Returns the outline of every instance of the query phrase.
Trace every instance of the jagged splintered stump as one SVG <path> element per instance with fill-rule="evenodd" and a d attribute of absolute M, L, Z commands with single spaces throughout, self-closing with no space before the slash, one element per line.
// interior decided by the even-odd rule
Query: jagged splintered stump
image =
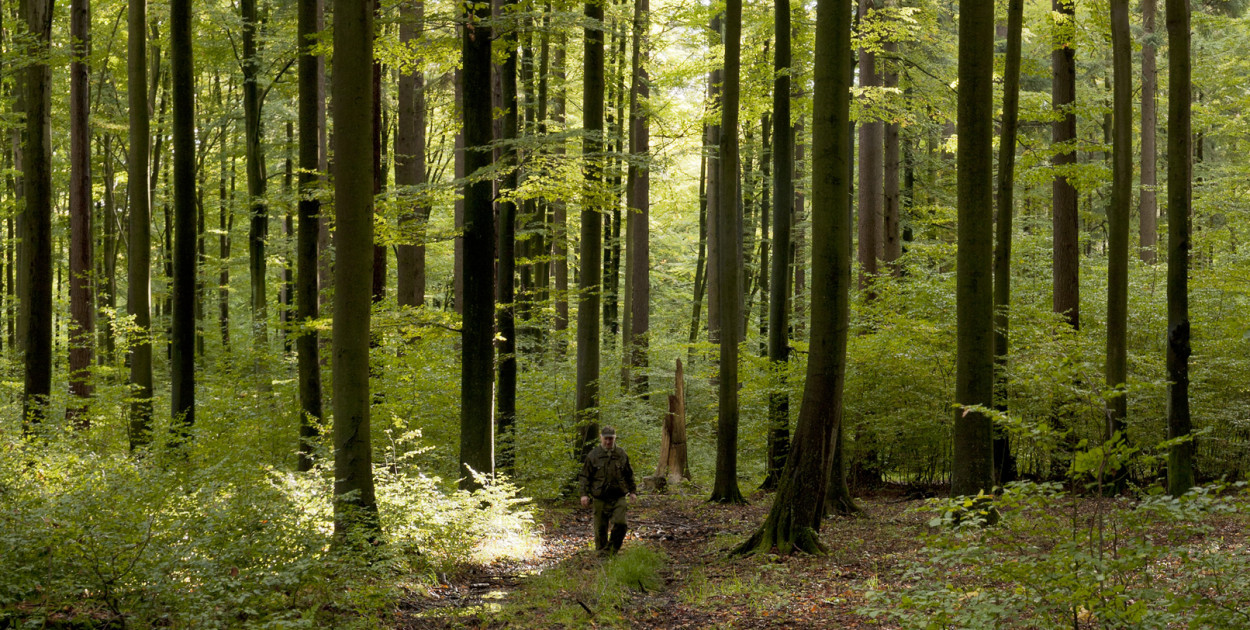
<path fill-rule="evenodd" d="M 690 478 L 687 455 L 684 375 L 681 360 L 677 359 L 676 365 L 674 393 L 668 396 L 669 408 L 663 422 L 659 461 L 655 474 L 644 479 L 644 487 L 656 491 L 662 491 L 669 485 L 677 485 Z"/>

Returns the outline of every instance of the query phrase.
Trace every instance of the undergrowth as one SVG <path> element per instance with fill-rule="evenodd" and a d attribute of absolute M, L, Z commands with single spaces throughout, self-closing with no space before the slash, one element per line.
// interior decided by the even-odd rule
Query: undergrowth
<path fill-rule="evenodd" d="M 645 544 L 629 544 L 613 557 L 601 559 L 588 553 L 580 555 L 529 580 L 517 599 L 504 608 L 502 619 L 515 626 L 557 628 L 584 627 L 593 623 L 597 627 L 628 627 L 628 617 L 624 614 L 633 598 L 658 591 L 664 585 L 661 575 L 668 558 L 660 551 Z"/>

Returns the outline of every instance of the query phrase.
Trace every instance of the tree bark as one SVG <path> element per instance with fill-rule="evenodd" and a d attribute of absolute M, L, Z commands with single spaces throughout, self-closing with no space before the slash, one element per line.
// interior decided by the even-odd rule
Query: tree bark
<path fill-rule="evenodd" d="M 317 262 L 320 204 L 316 189 L 318 185 L 320 164 L 320 91 L 318 85 L 319 55 L 315 54 L 316 35 L 321 29 L 324 0 L 300 0 L 298 20 L 298 82 L 299 159 L 300 163 L 296 267 L 296 301 L 297 333 L 294 341 L 297 354 L 300 410 L 298 440 L 297 471 L 305 472 L 312 469 L 323 413 L 322 389 L 318 332 L 310 323 L 319 317 Z"/>
<path fill-rule="evenodd" d="M 1166 14 L 1169 48 L 1169 103 L 1167 140 L 1168 172 L 1168 259 L 1167 282 L 1168 324 L 1166 364 L 1169 382 L 1167 411 L 1169 439 L 1189 437 L 1192 429 L 1189 404 L 1189 358 L 1191 353 L 1188 299 L 1188 270 L 1191 245 L 1188 221 L 1191 211 L 1192 150 L 1191 107 L 1190 9 L 1188 0 L 1166 0 Z M 1168 493 L 1179 497 L 1194 485 L 1194 442 L 1190 440 L 1170 447 L 1168 457 Z"/>
<path fill-rule="evenodd" d="M 568 274 L 568 241 L 567 206 L 563 199 L 552 200 L 552 245 L 551 249 L 555 315 L 554 328 L 557 332 L 567 330 L 569 321 Z M 552 55 L 551 68 L 556 87 L 551 101 L 552 121 L 560 130 L 564 132 L 567 87 L 566 82 L 566 61 L 565 48 L 567 44 L 567 36 L 560 31 Z M 563 142 L 559 142 L 554 149 L 556 160 L 562 160 L 565 153 Z"/>
<path fill-rule="evenodd" d="M 1056 110 L 1062 113 L 1062 118 L 1052 124 L 1052 142 L 1062 147 L 1052 160 L 1057 172 L 1052 184 L 1053 222 L 1053 311 L 1062 316 L 1075 329 L 1079 329 L 1080 316 L 1079 301 L 1079 211 L 1077 192 L 1066 173 L 1076 162 L 1076 153 L 1068 144 L 1076 141 L 1076 121 L 1075 110 L 1076 82 L 1074 57 L 1075 23 L 1074 0 L 1052 0 L 1055 31 L 1052 56 L 1052 101 Z"/>
<path fill-rule="evenodd" d="M 875 298 L 875 292 L 871 290 L 870 283 L 878 272 L 878 261 L 880 257 L 883 207 L 883 161 L 884 133 L 883 123 L 865 108 L 859 123 L 858 220 L 858 259 L 859 263 L 858 288 L 866 293 L 868 299 Z M 881 76 L 876 67 L 876 54 L 862 47 L 859 51 L 859 80 L 861 89 L 881 87 Z M 866 20 L 868 13 L 878 8 L 876 0 L 859 0 L 859 15 L 861 22 Z M 866 103 L 872 103 L 872 98 L 865 98 Z"/>
<path fill-rule="evenodd" d="M 425 129 L 425 112 L 426 106 L 424 74 L 421 68 L 422 57 L 409 71 L 401 71 L 397 89 L 398 105 L 395 144 L 395 182 L 404 197 L 411 199 L 412 210 L 401 214 L 400 231 L 403 241 L 397 247 L 397 303 L 402 306 L 420 306 L 424 304 L 426 286 L 425 263 L 425 226 L 428 221 L 430 209 L 423 196 L 412 189 L 426 182 Z M 402 3 L 399 31 L 401 46 L 421 50 L 418 36 L 424 24 L 424 0 L 410 0 Z"/>
<path fill-rule="evenodd" d="M 956 402 L 951 490 L 952 496 L 973 495 L 993 488 L 992 420 L 985 413 L 966 409 L 970 405 L 989 406 L 993 404 L 993 309 L 992 278 L 993 236 L 992 158 L 994 9 L 991 3 L 972 3 L 961 8 L 959 17 L 958 104 L 957 134 L 960 139 L 957 155 L 958 241 L 956 280 L 957 318 Z"/>
<path fill-rule="evenodd" d="M 790 258 L 794 203 L 794 139 L 791 121 L 791 75 L 792 69 L 790 7 L 788 0 L 774 0 L 774 35 L 775 43 L 772 105 L 773 111 L 773 184 L 775 204 L 772 238 L 772 257 L 768 313 L 768 357 L 779 379 L 776 389 L 769 395 L 769 424 L 766 479 L 762 487 L 768 491 L 778 488 L 789 450 L 789 398 L 786 393 L 785 366 L 789 359 L 789 296 L 792 277 Z"/>
<path fill-rule="evenodd" d="M 1127 412 L 1126 404 L 1129 240 L 1133 169 L 1132 122 L 1133 117 L 1131 51 L 1128 10 L 1128 0 L 1110 0 L 1113 64 L 1113 175 L 1111 203 L 1108 213 L 1108 267 L 1106 373 L 1106 384 L 1115 392 L 1108 401 L 1107 440 L 1123 439 Z M 1123 477 L 1116 473 L 1117 482 Z"/>
<path fill-rule="evenodd" d="M 597 440 L 599 414 L 600 333 L 602 232 L 602 209 L 608 196 L 603 189 L 604 105 L 605 78 L 604 73 L 604 7 L 599 0 L 590 0 L 584 4 L 584 15 L 586 19 L 583 76 L 583 117 L 585 133 L 583 137 L 584 185 L 581 216 L 580 271 L 578 279 L 579 299 L 577 327 L 576 416 L 578 431 L 575 453 L 580 461 Z"/>
<path fill-rule="evenodd" d="M 195 417 L 195 309 L 197 234 L 196 217 L 194 71 L 192 41 L 192 13 L 191 0 L 170 0 L 170 34 L 172 89 L 173 200 L 174 211 L 171 360 L 171 429 L 177 443 L 187 439 Z"/>
<path fill-rule="evenodd" d="M 795 436 L 771 509 L 760 529 L 736 549 L 734 553 L 778 552 L 786 555 L 794 552 L 823 553 L 827 550 L 818 538 L 825 498 L 834 438 L 843 416 L 842 397 L 845 378 L 850 279 L 850 180 L 838 177 L 813 178 L 813 235 L 813 293 L 811 340 L 806 380 Z M 814 76 L 813 172 L 840 173 L 849 172 L 849 91 L 851 83 L 851 67 L 842 51 L 850 51 L 851 2 L 847 0 L 817 0 Z"/>
<path fill-rule="evenodd" d="M 51 94 L 51 69 L 45 60 L 51 37 L 52 15 L 52 0 L 23 0 L 22 8 L 31 44 L 28 54 L 32 60 L 25 70 L 24 95 L 26 117 L 24 155 L 25 231 L 23 235 L 25 291 L 20 297 L 27 315 L 23 332 L 25 359 L 22 417 L 24 432 L 28 432 L 45 418 L 51 390 L 53 320 L 52 233 Z"/>
<path fill-rule="evenodd" d="M 994 310 L 995 404 L 998 411 L 1007 411 L 1007 383 L 1006 372 L 1009 354 L 1010 263 L 1013 232 L 1015 163 L 1018 123 L 1022 34 L 1023 0 L 1010 0 L 1008 4 L 1007 45 L 1003 79 L 1003 110 L 997 179 L 996 220 L 996 241 L 994 253 Z M 1011 451 L 1009 437 L 999 428 L 995 426 L 994 441 L 994 466 L 995 480 L 998 485 L 1014 480 L 1016 473 L 1015 459 Z"/>
<path fill-rule="evenodd" d="M 720 150 L 718 159 L 719 175 L 715 228 L 717 240 L 714 262 L 717 269 L 717 300 L 719 307 L 719 351 L 717 446 L 716 475 L 710 501 L 723 503 L 745 503 L 737 483 L 737 450 L 739 417 L 738 342 L 742 321 L 740 248 L 741 238 L 738 217 L 738 135 L 740 84 L 742 13 L 742 0 L 727 0 L 725 9 L 724 76 L 722 97 Z"/>
<path fill-rule="evenodd" d="M 900 143 L 899 139 L 900 125 L 896 122 L 886 122 L 884 127 L 883 170 L 883 209 L 882 226 L 883 236 L 882 243 L 883 253 L 882 260 L 889 268 L 890 274 L 894 277 L 902 277 L 902 268 L 900 260 L 902 252 L 900 221 Z M 897 59 L 898 49 L 898 42 L 888 41 L 882 44 L 888 60 L 883 70 L 882 83 L 885 88 L 895 89 L 898 85 Z"/>
<path fill-rule="evenodd" d="M 336 216 L 335 249 L 336 253 L 333 328 L 333 387 L 335 475 L 335 532 L 342 540 L 358 536 L 372 540 L 380 535 L 372 471 L 369 364 L 373 223 L 373 190 L 371 137 L 373 34 L 374 6 L 369 0 L 335 0 L 333 42 L 335 54 L 335 79 L 332 84 L 335 167 L 334 199 Z"/>
<path fill-rule="evenodd" d="M 649 220 L 650 213 L 649 144 L 649 79 L 647 68 L 649 57 L 649 33 L 650 17 L 649 0 L 635 0 L 632 35 L 634 44 L 631 66 L 632 81 L 630 98 L 629 153 L 627 180 L 627 242 L 625 280 L 625 323 L 622 339 L 622 347 L 626 357 L 626 383 L 638 391 L 645 392 L 647 388 L 647 376 L 644 370 L 648 366 L 650 281 L 649 269 L 650 259 Z"/>
<path fill-rule="evenodd" d="M 1143 37 L 1142 43 L 1141 130 L 1141 175 L 1139 238 L 1139 256 L 1143 263 L 1154 264 L 1157 258 L 1157 220 L 1158 214 L 1156 188 L 1157 182 L 1157 90 L 1156 47 L 1154 42 L 1157 0 L 1141 0 Z"/>
<path fill-rule="evenodd" d="M 514 23 L 497 40 L 503 44 L 505 59 L 499 68 L 503 103 L 503 117 L 500 159 L 505 170 L 500 185 L 500 197 L 497 202 L 498 214 L 498 257 L 496 295 L 497 330 L 500 337 L 498 352 L 498 377 L 496 397 L 496 441 L 498 450 L 497 467 L 508 475 L 513 475 L 515 455 L 514 440 L 517 398 L 516 323 L 516 249 L 518 169 L 521 163 L 521 156 L 516 146 L 519 128 L 517 73 L 518 69 L 518 29 L 515 25 L 517 0 L 503 0 L 501 13 Z"/>
<path fill-rule="evenodd" d="M 132 450 L 149 443 L 152 406 L 152 347 L 151 343 L 150 282 L 151 253 L 149 172 L 150 110 L 144 80 L 147 74 L 146 25 L 146 0 L 129 0 L 128 19 L 128 64 L 129 141 L 128 178 L 129 219 L 127 312 L 134 320 L 134 325 L 141 336 L 131 347 L 130 368 L 130 411 L 129 442 Z"/>
<path fill-rule="evenodd" d="M 706 129 L 706 141 L 705 145 L 707 176 L 706 194 L 707 220 L 706 224 L 707 266 L 704 282 L 707 298 L 707 314 L 708 340 L 714 342 L 718 341 L 721 318 L 720 314 L 719 243 L 717 230 L 719 215 L 721 188 L 721 175 L 720 160 L 722 125 L 720 113 L 723 107 L 724 58 L 719 65 L 715 65 L 709 74 L 708 95 L 708 110 L 712 118 Z M 711 19 L 709 47 L 723 42 L 722 32 L 724 21 L 723 13 L 718 13 Z"/>
<path fill-rule="evenodd" d="M 72 60 L 70 66 L 70 231 L 70 282 L 71 322 L 69 334 L 69 377 L 70 393 L 78 399 L 67 406 L 67 419 L 81 429 L 90 425 L 85 411 L 92 389 L 90 370 L 92 363 L 95 310 L 92 287 L 93 279 L 93 224 L 91 190 L 91 165 L 89 115 L 90 106 L 88 57 L 90 50 L 90 33 L 89 0 L 72 0 L 70 9 Z"/>
<path fill-rule="evenodd" d="M 249 228 L 249 263 L 251 298 L 250 302 L 256 343 L 261 346 L 267 340 L 266 265 L 265 241 L 268 233 L 268 209 L 265 201 L 266 187 L 266 177 L 262 145 L 261 99 L 259 85 L 259 60 L 256 39 L 260 24 L 257 15 L 257 0 L 241 0 L 243 67 L 243 100 L 245 124 L 245 145 L 249 206 L 251 213 Z"/>
<path fill-rule="evenodd" d="M 491 181 L 485 179 L 466 184 L 464 193 L 462 362 L 459 471 L 462 489 L 477 487 L 472 472 L 489 475 L 494 473 L 493 417 L 494 319 L 495 312 L 494 287 L 495 231 Z M 480 176 L 480 171 L 492 164 L 491 41 L 490 7 L 480 3 L 469 11 L 462 34 L 464 159 L 466 176 Z"/>

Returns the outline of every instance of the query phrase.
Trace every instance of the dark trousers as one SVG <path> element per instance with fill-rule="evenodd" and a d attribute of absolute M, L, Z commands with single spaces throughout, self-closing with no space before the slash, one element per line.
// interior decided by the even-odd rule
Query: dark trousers
<path fill-rule="evenodd" d="M 618 552 L 622 545 L 627 530 L 626 513 L 627 503 L 626 496 L 611 500 L 593 499 L 593 522 L 595 533 L 595 546 L 598 551 L 606 550 L 612 553 Z M 608 529 L 610 523 L 612 527 L 610 537 Z"/>

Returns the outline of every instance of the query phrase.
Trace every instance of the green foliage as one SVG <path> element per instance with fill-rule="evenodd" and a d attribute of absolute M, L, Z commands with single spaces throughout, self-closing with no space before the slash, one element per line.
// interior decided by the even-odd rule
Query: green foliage
<path fill-rule="evenodd" d="M 1082 499 L 1064 492 L 1058 484 L 1010 483 L 996 503 L 1003 513 L 1002 523 L 992 528 L 940 528 L 927 535 L 920 559 L 910 564 L 900 590 L 872 590 L 860 612 L 915 628 L 961 628 L 1004 627 L 1065 628 L 1077 626 L 1150 628 L 1187 627 L 1241 627 L 1250 621 L 1245 612 L 1250 601 L 1250 576 L 1246 553 L 1225 547 L 1216 525 L 1244 526 L 1250 499 L 1243 484 L 1202 486 L 1181 497 L 1167 497 L 1155 491 L 1136 499 Z M 937 501 L 935 506 L 946 511 L 948 501 Z"/>
<path fill-rule="evenodd" d="M 584 556 L 544 572 L 527 582 L 522 598 L 509 604 L 503 611 L 503 616 L 510 625 L 538 627 L 584 627 L 590 620 L 598 627 L 628 627 L 628 617 L 622 614 L 632 598 L 660 590 L 664 584 L 660 574 L 668 559 L 661 551 L 644 544 L 627 544 L 618 554 L 607 559 Z"/>

